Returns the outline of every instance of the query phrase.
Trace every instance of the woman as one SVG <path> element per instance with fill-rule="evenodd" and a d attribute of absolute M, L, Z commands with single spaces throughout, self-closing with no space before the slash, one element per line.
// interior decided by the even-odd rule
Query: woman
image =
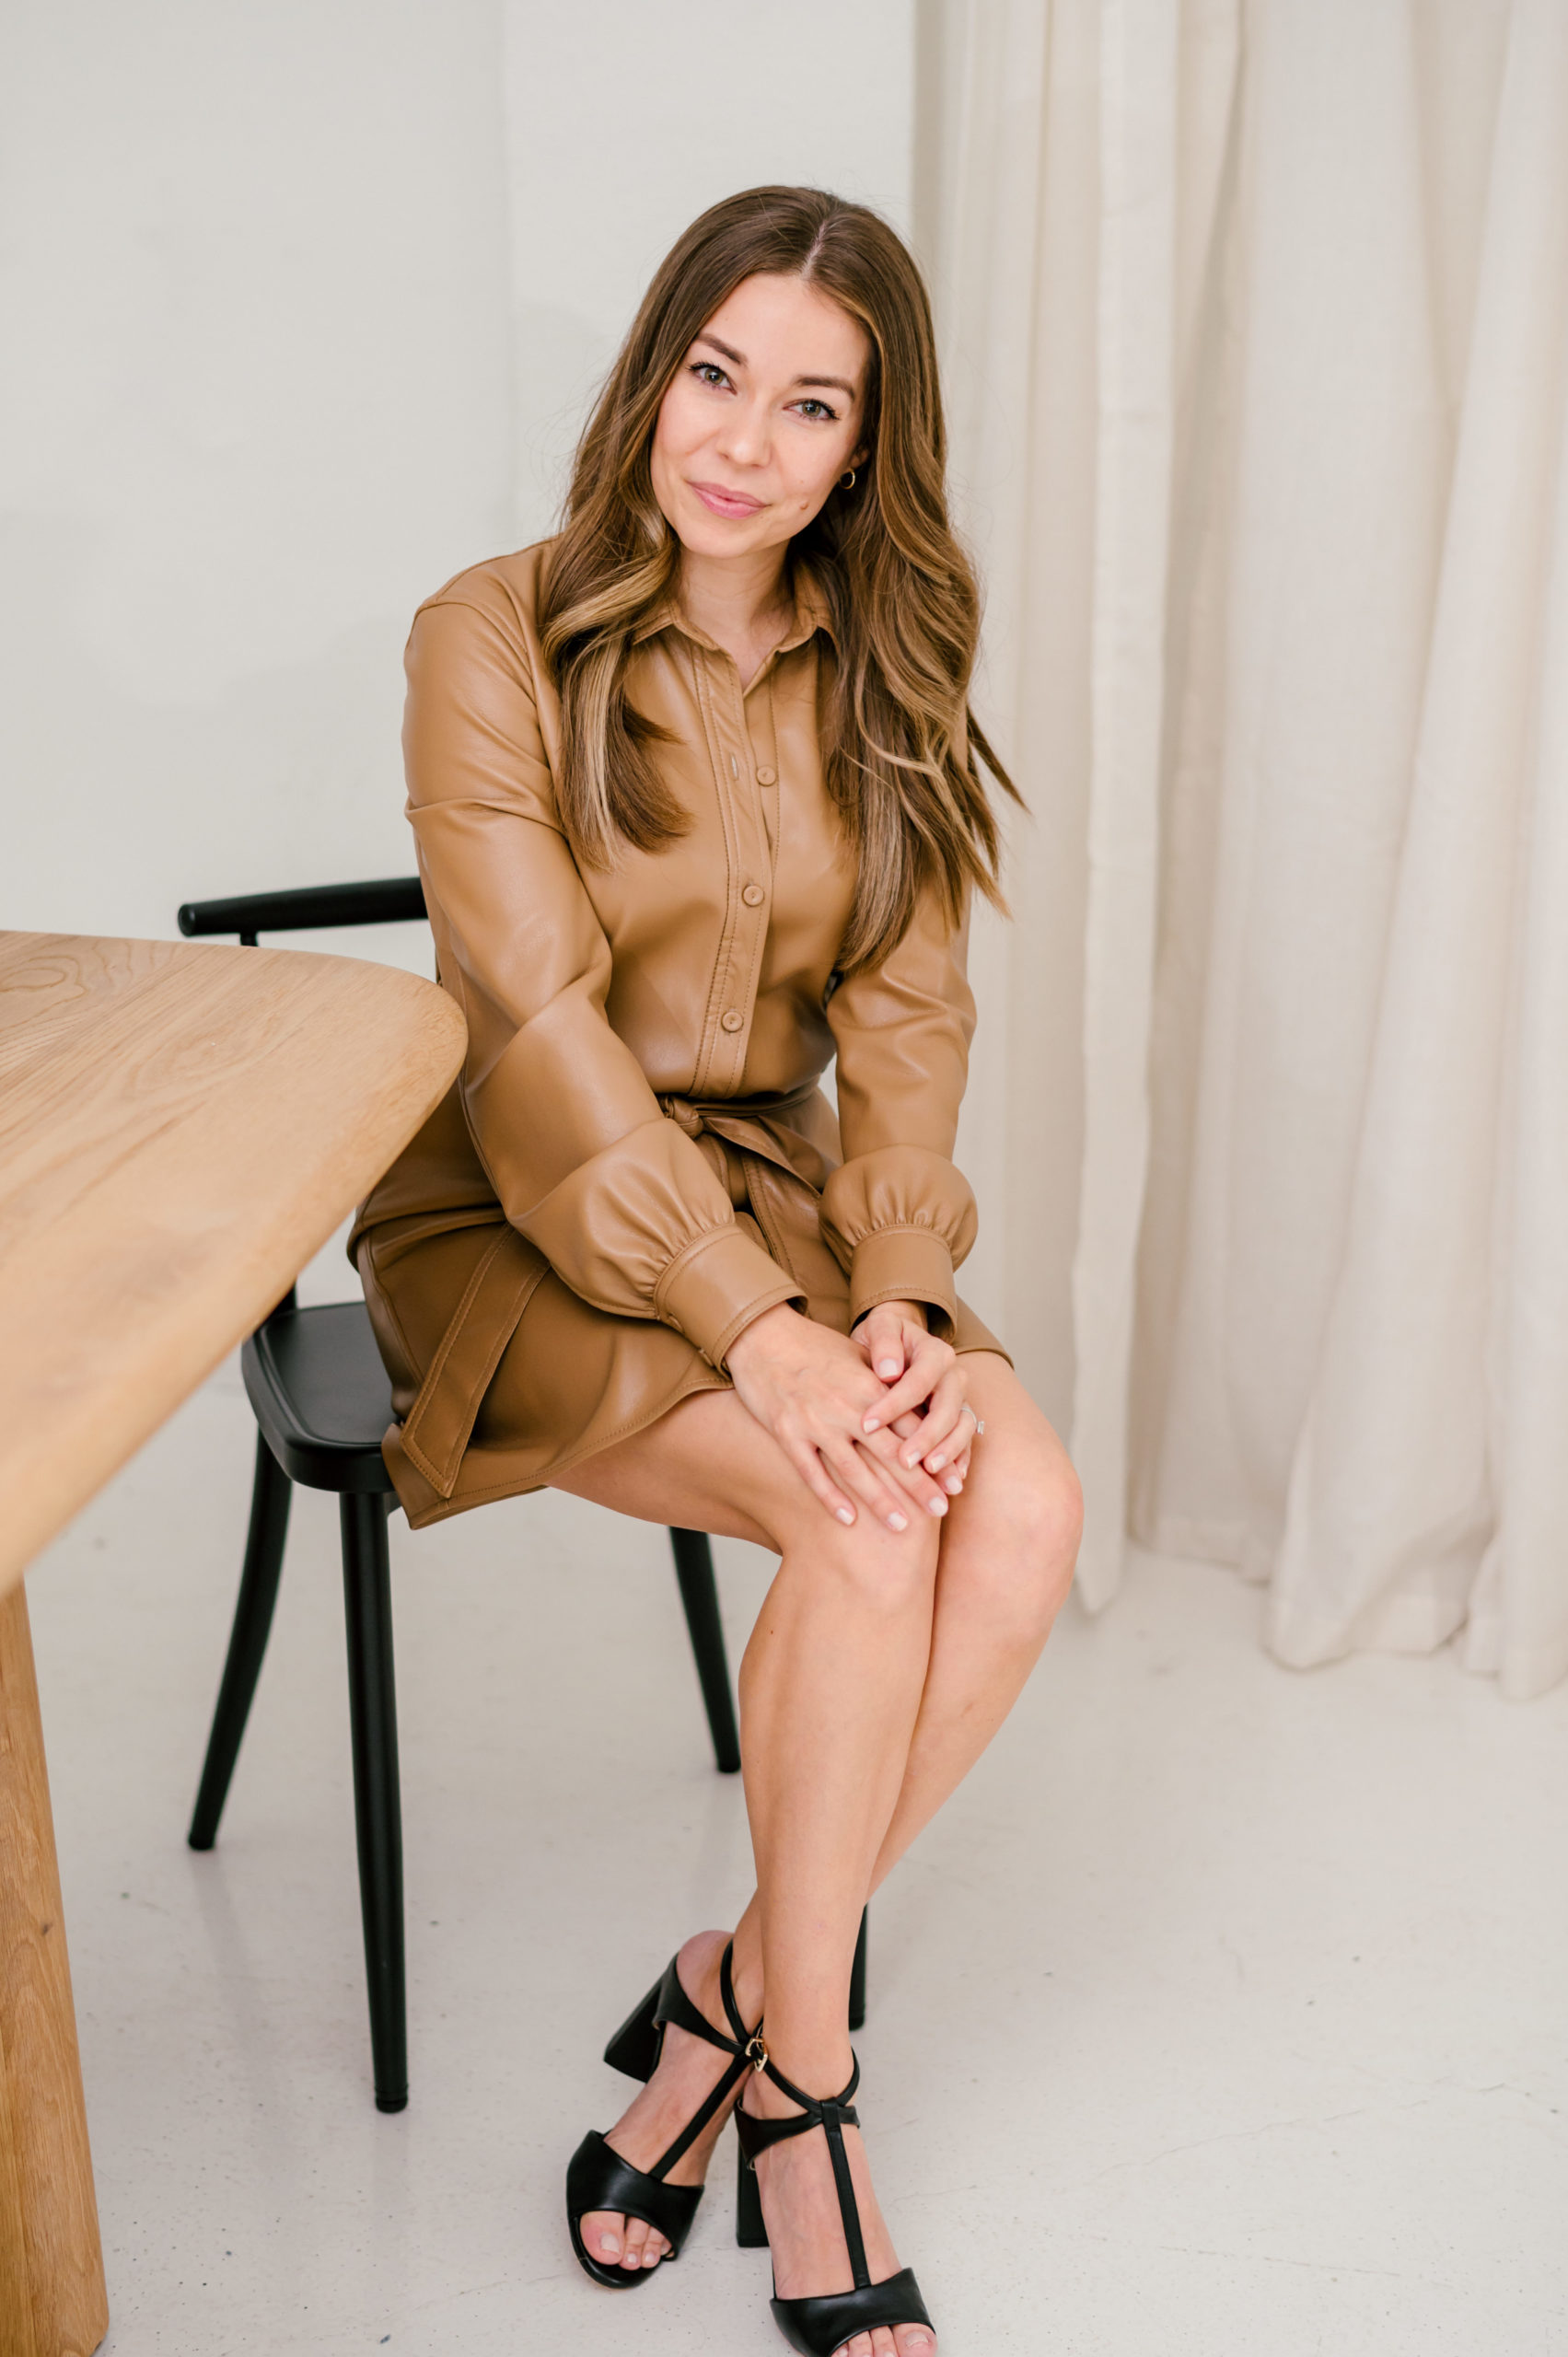
<path fill-rule="evenodd" d="M 876 2205 L 854 2113 L 845 2006 L 861 1907 L 982 1750 L 1021 1689 L 1071 1578 L 1079 1525 L 1076 1484 L 1060 1444 L 952 1282 L 976 1227 L 971 1193 L 949 1160 L 974 1012 L 961 965 L 970 891 L 995 894 L 996 833 L 974 755 L 1012 791 L 966 707 L 979 618 L 975 587 L 945 517 L 943 427 L 929 308 L 910 255 L 874 214 L 811 190 L 761 188 L 718 204 L 690 228 L 657 273 L 581 444 L 559 538 L 462 575 L 419 611 L 407 656 L 409 800 L 443 982 L 465 1009 L 470 1042 L 460 1083 L 365 1205 L 354 1241 L 401 1417 L 386 1453 L 412 1524 L 547 1483 L 651 1521 L 750 1539 L 782 1559 L 739 1670 L 743 1759 L 758 1889 L 734 1933 L 697 1933 L 612 2042 L 608 2058 L 647 2084 L 607 2137 L 587 2137 L 568 2177 L 574 2247 L 597 2281 L 629 2286 L 677 2254 L 725 2117 L 735 2107 L 742 2142 L 742 2239 L 772 2244 L 779 2326 L 815 2357 L 935 2357 L 935 2332 Z M 837 1120 L 817 1086 L 836 1053 Z"/>

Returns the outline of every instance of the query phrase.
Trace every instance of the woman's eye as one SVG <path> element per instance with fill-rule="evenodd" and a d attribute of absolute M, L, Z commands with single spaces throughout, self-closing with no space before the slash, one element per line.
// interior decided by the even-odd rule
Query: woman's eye
<path fill-rule="evenodd" d="M 723 385 L 728 381 L 725 371 L 715 364 L 703 362 L 693 365 L 691 373 L 706 385 Z"/>
<path fill-rule="evenodd" d="M 837 413 L 829 404 L 813 397 L 807 397 L 796 405 L 800 412 L 815 420 L 836 422 Z"/>

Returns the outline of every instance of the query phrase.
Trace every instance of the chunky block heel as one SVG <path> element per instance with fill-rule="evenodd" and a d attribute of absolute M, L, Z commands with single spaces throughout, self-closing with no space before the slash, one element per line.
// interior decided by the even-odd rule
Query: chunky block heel
<path fill-rule="evenodd" d="M 645 2084 L 656 2071 L 662 2046 L 663 2030 L 657 2014 L 664 1983 L 663 1976 L 617 2031 L 604 2049 L 604 2061 L 613 2069 Z"/>
<path fill-rule="evenodd" d="M 742 2248 L 768 2247 L 768 2237 L 761 2207 L 759 2184 L 755 2169 L 742 2148 L 738 2153 L 737 2222 L 737 2243 Z"/>
<path fill-rule="evenodd" d="M 775 2289 L 770 2306 L 782 2335 L 800 2357 L 833 2357 L 845 2341 L 877 2328 L 919 2324 L 934 2331 L 913 2272 L 906 2269 L 877 2283 L 871 2282 L 842 2130 L 860 2123 L 852 2103 L 860 2079 L 857 2061 L 846 2087 L 835 2097 L 818 2101 L 787 2081 L 772 2061 L 759 2034 L 751 2060 L 799 2109 L 796 2116 L 766 2119 L 748 2114 L 738 2100 L 735 2119 L 742 2154 L 740 2223 L 747 2219 L 745 2184 L 749 2176 L 755 2187 L 755 2162 L 771 2145 L 820 2128 L 826 2132 L 854 2288 L 843 2293 L 781 2298 Z"/>
<path fill-rule="evenodd" d="M 657 2269 L 629 2270 L 591 2256 L 582 2241 L 581 2222 L 584 2215 L 602 2212 L 640 2219 L 659 2232 L 670 2246 L 666 2258 L 676 2258 L 694 2220 L 703 2188 L 668 2184 L 668 2172 L 732 2098 L 753 2057 L 750 2049 L 760 2032 L 748 2031 L 734 2000 L 731 1944 L 724 1950 L 719 1988 L 731 2036 L 716 2031 L 684 1991 L 674 1958 L 660 1980 L 611 2038 L 604 2056 L 612 2067 L 645 2083 L 657 2066 L 667 2028 L 671 2023 L 731 2057 L 729 2067 L 677 2138 L 648 2171 L 640 2171 L 616 2153 L 598 2131 L 590 2131 L 573 2156 L 566 2177 L 566 2208 L 573 2249 L 584 2270 L 598 2282 L 618 2291 L 648 2281 Z"/>

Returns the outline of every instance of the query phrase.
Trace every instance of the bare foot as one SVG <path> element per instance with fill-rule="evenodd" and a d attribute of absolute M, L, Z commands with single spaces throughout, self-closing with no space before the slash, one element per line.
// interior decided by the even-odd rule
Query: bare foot
<path fill-rule="evenodd" d="M 848 2292 L 854 2282 L 825 2132 L 816 2130 L 777 2143 L 758 2157 L 757 2173 L 772 2258 L 775 2290 L 782 2299 Z M 843 2135 L 871 2282 L 878 2283 L 900 2271 L 900 2261 L 876 2200 L 860 2132 L 852 2127 Z M 936 2344 L 929 2328 L 914 2323 L 857 2334 L 841 2345 L 834 2357 L 936 2357 Z M 746 2084 L 744 2108 L 757 2117 L 798 2117 L 798 2107 L 762 2075 L 754 2074 Z M 835 2091 L 850 2075 L 847 2059 L 831 2084 Z M 796 2081 L 816 2094 L 812 2081 Z"/>
<path fill-rule="evenodd" d="M 647 2171 L 673 2142 L 731 2064 L 719 2050 L 673 2024 L 667 2026 L 658 2068 L 606 2137 L 611 2148 L 633 2166 Z M 587 2212 L 579 2223 L 585 2247 L 603 2263 L 634 2271 L 656 2266 L 671 2248 L 665 2237 L 644 2221 L 609 2212 Z M 696 1934 L 680 1948 L 677 1969 L 687 1995 L 714 2026 L 730 2034 L 719 1991 L 719 1966 L 730 1934 L 720 1930 Z M 667 2183 L 684 2186 L 703 2184 L 714 2145 L 728 2117 L 728 2103 L 668 2172 Z M 754 2022 L 761 2011 L 760 1999 L 739 1985 L 735 1993 L 744 2018 Z"/>

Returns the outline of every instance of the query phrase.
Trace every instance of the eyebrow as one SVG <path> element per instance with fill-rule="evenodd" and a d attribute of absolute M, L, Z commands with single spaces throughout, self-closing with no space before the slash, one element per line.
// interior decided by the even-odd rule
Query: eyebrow
<path fill-rule="evenodd" d="M 801 375 L 792 380 L 793 387 L 827 387 L 841 390 L 852 399 L 856 398 L 856 389 L 852 383 L 835 377 L 821 375 Z M 748 365 L 745 355 L 710 333 L 703 331 L 694 341 L 707 343 L 738 366 L 743 367 Z"/>

